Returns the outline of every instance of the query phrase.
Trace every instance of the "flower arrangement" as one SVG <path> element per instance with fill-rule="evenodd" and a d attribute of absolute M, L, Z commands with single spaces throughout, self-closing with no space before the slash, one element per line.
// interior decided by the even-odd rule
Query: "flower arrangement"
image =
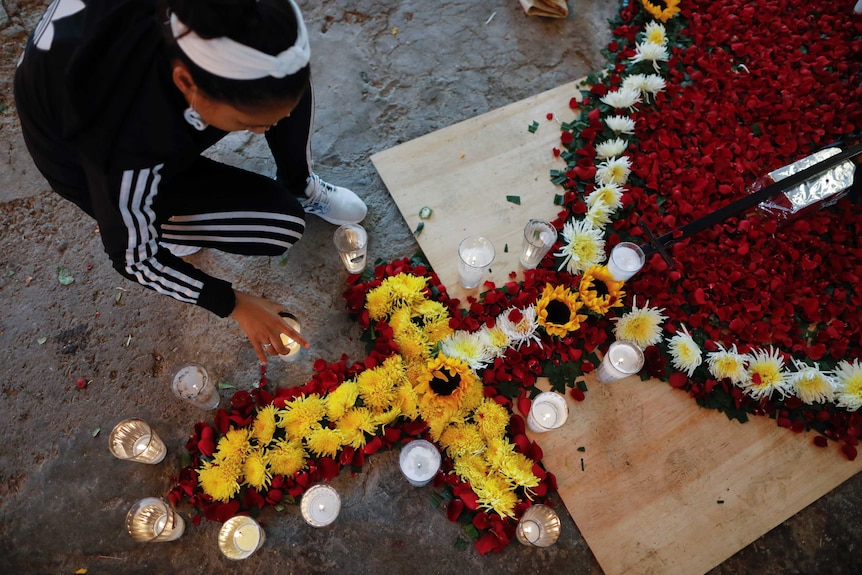
<path fill-rule="evenodd" d="M 673 268 L 655 254 L 643 272 L 624 283 L 615 281 L 602 264 L 607 250 L 620 242 L 643 240 L 642 221 L 652 230 L 670 230 L 742 196 L 764 170 L 779 167 L 856 131 L 862 122 L 860 23 L 827 2 L 767 0 L 765 5 L 736 7 L 732 2 L 623 1 L 607 50 L 609 68 L 587 78 L 574 122 L 562 123 L 561 146 L 552 152 L 567 165 L 549 175 L 561 188 L 557 246 L 537 268 L 500 286 L 486 281 L 480 298 L 469 298 L 463 310 L 423 261 L 406 259 L 380 264 L 370 276 L 351 276 L 344 297 L 368 344 L 368 357 L 357 363 L 316 361 L 314 379 L 303 386 L 267 391 L 265 373 L 257 390 L 236 392 L 228 410 L 218 410 L 214 423 L 199 423 L 187 445 L 190 457 L 170 495 L 175 504 L 186 498 L 208 518 L 223 521 L 240 511 L 288 504 L 314 482 L 333 478 L 345 465 L 357 470 L 367 456 L 421 436 L 437 443 L 443 453 L 443 467 L 434 482 L 451 520 L 465 522 L 480 552 L 499 551 L 512 539 L 517 518 L 555 486 L 554 476 L 541 467 L 541 448 L 526 438 L 522 415 L 528 412 L 537 376 L 547 376 L 553 389 L 584 401 L 587 388 L 582 376 L 595 368 L 600 350 L 614 338 L 632 340 L 645 349 L 645 377 L 655 377 L 742 422 L 750 415 L 766 415 L 793 431 L 818 430 L 814 444 L 824 448 L 832 438 L 852 460 L 862 425 L 862 350 L 860 204 L 847 198 L 836 207 L 783 225 L 745 213 L 670 248 Z"/>

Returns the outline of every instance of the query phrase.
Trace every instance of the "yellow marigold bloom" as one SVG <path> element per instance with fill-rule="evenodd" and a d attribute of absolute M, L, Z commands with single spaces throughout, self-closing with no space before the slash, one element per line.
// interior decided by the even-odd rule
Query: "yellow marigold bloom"
<path fill-rule="evenodd" d="M 586 307 L 597 314 L 604 315 L 613 307 L 621 307 L 625 293 L 622 289 L 624 282 L 614 280 L 613 276 L 603 264 L 591 267 L 585 271 L 579 284 L 579 293 L 581 300 Z"/>
<path fill-rule="evenodd" d="M 649 0 L 641 0 L 645 10 L 658 21 L 665 23 L 680 12 L 679 3 L 680 5 L 680 0 L 663 0 L 664 7 L 655 4 Z"/>
<path fill-rule="evenodd" d="M 342 433 L 344 444 L 349 445 L 355 448 L 360 448 L 364 446 L 366 442 L 366 434 L 374 434 L 376 430 L 376 426 L 372 413 L 369 409 L 362 407 L 355 407 L 350 409 L 339 419 L 335 422 L 336 428 Z"/>
<path fill-rule="evenodd" d="M 726 350 L 719 344 L 719 350 L 709 353 L 707 359 L 708 368 L 710 372 L 716 379 L 720 380 L 726 378 L 730 380 L 734 385 L 738 385 L 745 379 L 748 356 L 743 354 L 738 353 L 735 343 L 730 350 Z"/>
<path fill-rule="evenodd" d="M 779 351 L 770 346 L 769 351 L 759 350 L 751 352 L 747 372 L 747 376 L 740 385 L 753 399 L 758 400 L 767 398 L 774 392 L 778 392 L 782 398 L 789 392 L 789 379 L 784 369 L 784 360 Z"/>
<path fill-rule="evenodd" d="M 862 366 L 857 358 L 853 363 L 845 361 L 841 361 L 836 368 L 835 373 L 839 381 L 840 387 L 837 396 L 837 405 L 851 411 L 857 411 L 862 405 Z"/>
<path fill-rule="evenodd" d="M 492 510 L 501 516 L 514 517 L 514 509 L 519 501 L 519 497 L 514 493 L 514 489 L 506 478 L 501 475 L 491 475 L 479 486 L 473 485 L 474 490 L 478 498 L 478 502 L 481 508 Z"/>
<path fill-rule="evenodd" d="M 275 445 L 267 450 L 266 460 L 272 473 L 276 475 L 291 476 L 306 467 L 306 454 L 301 441 L 297 440 L 292 441 L 278 440 Z"/>
<path fill-rule="evenodd" d="M 479 453 L 485 449 L 485 442 L 482 437 L 477 426 L 473 425 L 457 424 L 448 426 L 442 433 L 439 442 L 441 445 L 453 459 L 462 458 L 469 458 Z"/>
<path fill-rule="evenodd" d="M 342 382 L 338 387 L 327 394 L 324 399 L 326 413 L 326 417 L 331 421 L 338 420 L 347 410 L 355 405 L 359 395 L 359 389 L 355 379 Z"/>
<path fill-rule="evenodd" d="M 538 486 L 540 481 L 533 472 L 534 461 L 524 455 L 513 451 L 506 454 L 502 459 L 499 468 L 501 473 L 515 485 L 527 488 Z"/>
<path fill-rule="evenodd" d="M 794 360 L 797 371 L 790 376 L 789 381 L 791 392 L 806 404 L 833 402 L 835 390 L 838 386 L 837 381 L 828 373 L 821 371 L 817 366 L 810 366 L 802 362 Z"/>
<path fill-rule="evenodd" d="M 259 445 L 264 446 L 270 443 L 277 428 L 277 421 L 278 410 L 274 405 L 270 404 L 260 409 L 256 415 L 251 428 L 251 437 L 257 440 Z"/>
<path fill-rule="evenodd" d="M 227 465 L 220 465 L 213 462 L 204 462 L 201 467 L 197 471 L 198 482 L 203 491 L 212 498 L 217 501 L 226 502 L 240 492 L 240 485 L 238 481 L 241 468 L 237 466 Z"/>
<path fill-rule="evenodd" d="M 260 490 L 265 489 L 269 484 L 271 480 L 271 476 L 264 458 L 264 454 L 260 450 L 255 450 L 248 455 L 243 463 L 242 472 L 246 484 Z"/>
<path fill-rule="evenodd" d="M 215 461 L 219 463 L 224 462 L 240 463 L 251 449 L 249 442 L 249 430 L 246 428 L 234 428 L 228 430 L 226 434 L 219 439 L 216 452 L 214 456 Z"/>
<path fill-rule="evenodd" d="M 397 387 L 404 379 L 404 368 L 401 356 L 393 355 L 388 358 L 380 365 L 371 369 L 367 369 L 359 374 L 356 379 L 360 397 L 365 406 L 378 413 L 385 411 L 393 405 L 397 398 Z"/>
<path fill-rule="evenodd" d="M 430 359 L 428 363 L 428 377 L 419 382 L 415 390 L 420 399 L 419 406 L 421 416 L 431 427 L 432 437 L 437 440 L 445 427 L 458 415 L 459 410 L 472 410 L 480 404 L 483 398 L 482 384 L 465 363 L 457 359 L 448 357 L 441 353 L 435 358 Z"/>
<path fill-rule="evenodd" d="M 661 323 L 668 318 L 662 315 L 663 308 L 650 308 L 648 300 L 644 308 L 638 308 L 635 295 L 632 310 L 619 318 L 612 318 L 616 323 L 614 334 L 617 339 L 623 339 L 633 341 L 642 348 L 656 344 L 661 341 Z"/>
<path fill-rule="evenodd" d="M 345 445 L 343 433 L 339 429 L 323 428 L 312 430 L 306 437 L 306 444 L 310 452 L 317 456 L 325 456 L 334 457 L 341 449 Z"/>
<path fill-rule="evenodd" d="M 306 396 L 296 398 L 285 404 L 285 408 L 281 412 L 281 418 L 278 425 L 284 428 L 289 439 L 299 439 L 305 437 L 310 431 L 321 427 L 321 420 L 327 415 L 324 400 L 314 393 Z"/>
<path fill-rule="evenodd" d="M 536 304 L 537 319 L 540 326 L 544 328 L 547 334 L 553 336 L 564 337 L 569 333 L 577 330 L 580 326 L 580 322 L 586 320 L 588 316 L 577 314 L 584 304 L 578 299 L 578 295 L 563 286 L 553 286 L 547 283 L 540 298 Z"/>
<path fill-rule="evenodd" d="M 486 398 L 473 414 L 473 419 L 477 429 L 485 441 L 502 438 L 505 434 L 510 418 L 509 412 L 505 408 L 494 401 Z"/>
<path fill-rule="evenodd" d="M 454 458 L 453 465 L 454 472 L 460 477 L 474 486 L 483 482 L 490 472 L 489 466 L 483 458 L 470 455 Z"/>

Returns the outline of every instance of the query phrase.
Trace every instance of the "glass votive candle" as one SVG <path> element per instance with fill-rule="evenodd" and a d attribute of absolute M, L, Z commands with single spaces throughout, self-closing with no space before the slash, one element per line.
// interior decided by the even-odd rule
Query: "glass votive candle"
<path fill-rule="evenodd" d="M 639 246 L 630 242 L 621 242 L 613 247 L 609 256 L 607 268 L 615 281 L 626 281 L 642 269 L 645 262 L 645 254 Z"/>
<path fill-rule="evenodd" d="M 559 536 L 562 522 L 552 508 L 541 504 L 535 504 L 526 510 L 520 520 L 516 529 L 516 537 L 523 545 L 538 547 L 547 547 L 555 543 Z"/>
<path fill-rule="evenodd" d="M 561 427 L 566 422 L 568 414 L 568 406 L 566 400 L 562 395 L 555 392 L 542 392 L 534 398 L 526 422 L 529 429 L 534 432 L 540 433 Z"/>
<path fill-rule="evenodd" d="M 530 219 L 524 229 L 524 240 L 522 252 L 520 258 L 520 264 L 526 269 L 534 269 L 541 261 L 557 240 L 557 230 L 548 222 L 537 219 Z"/>
<path fill-rule="evenodd" d="M 323 484 L 317 484 L 310 487 L 302 496 L 300 506 L 301 513 L 306 522 L 310 525 L 316 527 L 323 527 L 332 523 L 337 517 L 339 513 L 341 504 L 340 497 L 337 491 L 330 486 Z"/>
<path fill-rule="evenodd" d="M 644 364 L 644 357 L 643 352 L 638 345 L 631 341 L 623 340 L 616 340 L 610 344 L 608 351 L 603 358 L 597 372 L 597 377 L 600 382 L 607 383 L 621 379 L 637 373 L 641 370 Z"/>
<path fill-rule="evenodd" d="M 239 560 L 247 558 L 259 549 L 265 541 L 265 533 L 258 523 L 252 518 L 248 516 L 235 516 L 224 523 L 219 532 L 218 541 L 219 547 L 224 556 L 233 560 Z"/>
<path fill-rule="evenodd" d="M 488 268 L 495 259 L 495 249 L 492 243 L 485 237 L 466 237 L 459 245 L 458 253 L 459 257 L 459 281 L 463 288 L 468 289 L 476 288 L 480 283 Z"/>
<path fill-rule="evenodd" d="M 161 499 L 154 497 L 147 497 L 135 503 L 126 515 L 126 530 L 135 541 L 142 542 L 159 542 L 176 540 L 183 534 L 185 526 L 184 520 L 173 508 Z"/>
<path fill-rule="evenodd" d="M 163 460 L 167 452 L 165 444 L 152 428 L 145 421 L 133 418 L 119 422 L 113 429 L 109 436 L 109 449 L 114 456 L 120 459 L 149 464 L 157 464 Z"/>
<path fill-rule="evenodd" d="M 352 223 L 340 226 L 334 233 L 333 240 L 345 268 L 350 273 L 354 274 L 362 272 L 365 268 L 366 264 L 368 232 L 359 224 Z"/>
<path fill-rule="evenodd" d="M 297 360 L 300 356 L 301 348 L 300 344 L 285 333 L 281 333 L 280 337 L 283 345 L 287 346 L 288 353 L 278 355 L 283 361 L 290 362 Z M 301 327 L 298 318 L 294 315 L 288 312 L 280 312 L 279 315 L 284 323 L 296 332 L 301 334 Z"/>
<path fill-rule="evenodd" d="M 189 363 L 177 370 L 174 375 L 171 386 L 174 395 L 196 407 L 205 410 L 212 410 L 218 407 L 220 398 L 216 385 L 211 381 L 207 370 L 203 365 L 196 363 Z"/>
<path fill-rule="evenodd" d="M 413 486 L 424 486 L 431 482 L 441 466 L 441 455 L 437 448 L 428 441 L 419 439 L 410 442 L 403 446 L 399 458 L 400 471 Z"/>

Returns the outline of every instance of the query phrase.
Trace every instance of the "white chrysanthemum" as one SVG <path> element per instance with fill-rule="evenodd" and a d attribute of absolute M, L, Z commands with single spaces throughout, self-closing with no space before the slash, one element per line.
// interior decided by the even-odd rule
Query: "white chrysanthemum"
<path fill-rule="evenodd" d="M 630 74 L 623 79 L 621 86 L 624 88 L 632 90 L 636 90 L 639 92 L 643 92 L 642 87 L 646 81 L 646 74 Z"/>
<path fill-rule="evenodd" d="M 610 184 L 615 184 L 621 186 L 626 184 L 631 171 L 631 160 L 626 156 L 610 159 L 600 163 L 597 167 L 595 178 L 596 183 L 602 186 Z"/>
<path fill-rule="evenodd" d="M 719 380 L 727 378 L 732 384 L 737 385 L 741 383 L 746 377 L 747 363 L 750 356 L 738 353 L 735 343 L 729 351 L 725 349 L 718 343 L 719 350 L 717 351 L 708 353 L 707 360 L 708 369 L 713 376 Z"/>
<path fill-rule="evenodd" d="M 632 89 L 638 90 L 644 98 L 646 102 L 650 101 L 649 95 L 654 95 L 666 88 L 666 82 L 662 77 L 656 74 L 633 74 L 626 77 L 623 81 L 623 86 Z"/>
<path fill-rule="evenodd" d="M 622 208 L 622 198 L 624 190 L 621 186 L 613 183 L 608 183 L 593 190 L 585 201 L 588 207 L 592 207 L 595 203 L 602 203 L 608 206 L 612 212 Z"/>
<path fill-rule="evenodd" d="M 626 134 L 631 135 L 635 133 L 635 121 L 628 116 L 616 115 L 609 116 L 604 119 L 606 126 L 617 134 Z"/>
<path fill-rule="evenodd" d="M 666 46 L 668 41 L 664 25 L 655 21 L 651 21 L 645 26 L 644 33 L 645 41 L 662 46 Z"/>
<path fill-rule="evenodd" d="M 541 348 L 541 341 L 537 333 L 539 326 L 535 307 L 531 306 L 523 309 L 512 307 L 506 310 L 497 317 L 496 324 L 509 338 L 511 346 L 517 349 L 523 344 L 531 340 L 535 341 Z"/>
<path fill-rule="evenodd" d="M 613 211 L 610 206 L 601 201 L 597 201 L 592 203 L 589 207 L 585 218 L 593 227 L 601 229 L 611 222 Z"/>
<path fill-rule="evenodd" d="M 629 88 L 620 87 L 618 90 L 609 92 L 600 98 L 602 102 L 616 109 L 628 109 L 631 111 L 635 106 L 641 102 L 641 96 L 640 91 Z"/>
<path fill-rule="evenodd" d="M 564 225 L 562 232 L 564 243 L 561 250 L 553 255 L 565 258 L 558 269 L 566 268 L 571 274 L 578 274 L 593 266 L 602 262 L 605 258 L 605 243 L 602 230 L 594 227 L 586 220 L 575 221 L 571 220 Z"/>
<path fill-rule="evenodd" d="M 483 338 L 480 332 L 472 333 L 460 330 L 451 334 L 441 341 L 441 353 L 448 357 L 458 359 L 466 363 L 474 371 L 481 369 L 493 359 L 493 353 L 490 348 L 487 340 Z"/>
<path fill-rule="evenodd" d="M 669 352 L 671 356 L 673 366 L 677 369 L 685 372 L 690 378 L 694 372 L 703 362 L 702 353 L 700 348 L 691 336 L 684 325 L 681 325 L 681 331 L 674 335 L 668 342 Z"/>
<path fill-rule="evenodd" d="M 797 371 L 791 375 L 789 379 L 792 393 L 806 404 L 823 403 L 833 401 L 835 391 L 839 385 L 831 373 L 821 371 L 817 366 L 811 366 L 793 359 Z"/>
<path fill-rule="evenodd" d="M 768 350 L 758 350 L 750 352 L 746 376 L 739 386 L 750 396 L 756 400 L 768 398 L 776 391 L 782 398 L 788 394 L 790 386 L 789 375 L 784 369 L 784 360 L 779 350 L 770 346 Z"/>
<path fill-rule="evenodd" d="M 596 154 L 597 158 L 604 160 L 620 156 L 627 150 L 628 142 L 620 138 L 613 138 L 600 143 L 595 146 Z"/>
<path fill-rule="evenodd" d="M 509 346 L 510 342 L 508 335 L 502 330 L 498 326 L 490 327 L 483 325 L 483 327 L 477 332 L 488 350 L 491 360 L 504 355 Z"/>
<path fill-rule="evenodd" d="M 657 344 L 661 341 L 661 324 L 668 318 L 661 313 L 665 308 L 650 308 L 648 300 L 643 308 L 638 308 L 635 295 L 631 311 L 618 318 L 611 318 L 616 322 L 614 333 L 616 339 L 623 339 L 633 341 L 642 348 Z"/>
<path fill-rule="evenodd" d="M 853 363 L 845 361 L 840 361 L 834 372 L 838 380 L 839 387 L 836 394 L 837 405 L 850 411 L 855 411 L 862 407 L 862 365 L 857 358 Z"/>
<path fill-rule="evenodd" d="M 658 62 L 669 60 L 669 55 L 668 50 L 664 46 L 650 42 L 644 42 L 637 45 L 636 54 L 631 58 L 631 62 L 635 64 L 644 61 L 652 62 L 653 67 L 656 72 L 660 72 Z"/>

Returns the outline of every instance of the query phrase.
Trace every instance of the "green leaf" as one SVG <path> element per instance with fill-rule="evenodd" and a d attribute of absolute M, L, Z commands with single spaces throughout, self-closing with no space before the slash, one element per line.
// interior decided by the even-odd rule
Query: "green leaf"
<path fill-rule="evenodd" d="M 92 432 L 92 437 L 94 437 L 94 438 L 98 436 L 101 430 L 101 428 L 100 427 L 96 427 Z"/>
<path fill-rule="evenodd" d="M 556 194 L 554 198 L 553 204 L 558 206 L 562 206 L 564 203 L 564 195 L 562 194 Z"/>
<path fill-rule="evenodd" d="M 534 121 L 528 127 L 528 131 L 532 133 L 536 132 L 539 126 L 538 122 Z"/>
<path fill-rule="evenodd" d="M 179 453 L 177 457 L 178 461 L 180 467 L 183 468 L 187 467 L 191 465 L 191 454 L 187 451 L 184 450 Z"/>
<path fill-rule="evenodd" d="M 476 540 L 479 538 L 479 533 L 475 526 L 471 524 L 465 526 L 464 530 L 471 539 Z"/>
<path fill-rule="evenodd" d="M 413 233 L 414 236 L 417 237 L 420 235 L 423 230 L 425 225 L 424 222 L 420 221 L 417 226 Z"/>
<path fill-rule="evenodd" d="M 577 448 L 577 451 L 581 452 L 585 452 L 586 450 L 584 446 L 581 446 Z"/>
<path fill-rule="evenodd" d="M 217 384 L 217 388 L 220 390 L 231 389 L 236 389 L 236 386 L 226 381 L 219 381 Z"/>
<path fill-rule="evenodd" d="M 507 195 L 506 198 L 509 202 L 519 205 L 521 204 L 521 200 L 520 196 L 516 195 Z"/>
<path fill-rule="evenodd" d="M 468 542 L 459 536 L 454 543 L 454 548 L 460 551 L 462 551 L 466 550 L 468 546 Z"/>
<path fill-rule="evenodd" d="M 504 253 L 508 253 L 509 249 L 508 248 L 508 244 L 506 244 L 508 243 L 504 244 Z"/>
<path fill-rule="evenodd" d="M 57 267 L 58 276 L 58 280 L 60 284 L 66 286 L 72 284 L 75 280 L 71 273 L 67 268 L 63 267 Z"/>
<path fill-rule="evenodd" d="M 48 338 L 46 337 L 41 337 L 37 339 L 37 341 L 38 345 L 42 345 L 46 342 Z"/>
<path fill-rule="evenodd" d="M 433 209 L 428 206 L 424 206 L 419 210 L 418 214 L 420 218 L 424 220 L 430 218 L 433 212 Z"/>

